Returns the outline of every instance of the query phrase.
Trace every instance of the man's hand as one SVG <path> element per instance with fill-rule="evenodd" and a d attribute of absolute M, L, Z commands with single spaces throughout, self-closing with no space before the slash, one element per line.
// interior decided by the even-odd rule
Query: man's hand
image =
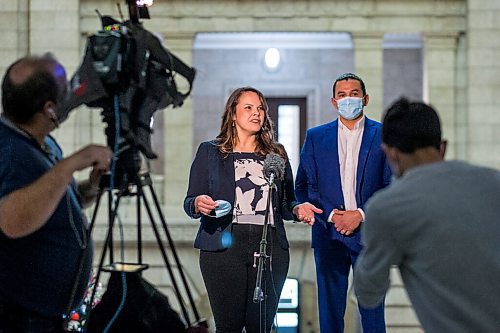
<path fill-rule="evenodd" d="M 320 214 L 324 211 L 316 207 L 312 204 L 308 202 L 307 202 L 294 206 L 293 211 L 294 215 L 296 215 L 299 220 L 312 226 L 314 224 L 315 220 L 314 215 L 315 213 Z"/>
<path fill-rule="evenodd" d="M 96 172 L 92 177 L 91 181 L 96 181 L 102 173 L 109 169 L 110 163 L 113 157 L 113 153 L 109 147 L 100 145 L 91 144 L 83 148 L 70 156 L 66 160 L 72 164 L 73 171 L 79 171 L 88 167 L 92 167 Z"/>
<path fill-rule="evenodd" d="M 337 231 L 343 235 L 347 236 L 353 233 L 359 226 L 363 219 L 361 213 L 357 210 L 352 210 L 346 211 L 334 209 L 334 214 L 332 218 L 332 222 L 333 222 Z"/>
<path fill-rule="evenodd" d="M 90 173 L 89 178 L 78 183 L 78 190 L 83 208 L 87 208 L 94 202 L 97 197 L 99 193 L 100 185 L 100 181 L 102 176 L 106 171 L 102 169 L 92 169 Z"/>

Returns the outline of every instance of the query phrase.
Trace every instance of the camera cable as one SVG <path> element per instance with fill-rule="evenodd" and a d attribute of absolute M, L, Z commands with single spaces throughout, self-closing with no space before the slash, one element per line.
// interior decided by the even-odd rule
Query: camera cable
<path fill-rule="evenodd" d="M 117 157 L 119 148 L 120 128 L 119 96 L 115 94 L 114 99 L 115 130 L 114 151 L 114 158 L 113 158 L 110 170 L 111 170 L 109 191 L 112 192 L 114 188 L 114 181 Z M 116 311 L 112 317 L 103 331 L 103 333 L 107 333 L 123 309 L 126 301 L 127 294 L 126 273 L 121 271 L 122 289 L 122 295 L 120 303 Z M 113 203 L 112 210 L 117 209 Z"/>

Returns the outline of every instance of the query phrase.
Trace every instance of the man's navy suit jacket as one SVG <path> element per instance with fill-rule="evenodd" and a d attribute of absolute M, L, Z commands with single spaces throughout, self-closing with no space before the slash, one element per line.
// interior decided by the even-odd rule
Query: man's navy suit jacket
<path fill-rule="evenodd" d="M 345 236 L 336 231 L 332 223 L 327 222 L 329 215 L 333 209 L 341 209 L 345 207 L 342 189 L 338 153 L 338 120 L 307 130 L 306 137 L 301 153 L 295 188 L 296 197 L 299 202 L 308 201 L 323 210 L 323 214 L 316 214 L 312 232 L 312 248 L 328 248 L 334 239 L 341 241 L 350 249 L 357 252 L 361 251 L 360 234 L 360 227 L 350 236 Z M 356 201 L 359 208 L 363 208 L 366 202 L 375 192 L 389 184 L 391 175 L 390 169 L 387 163 L 385 155 L 381 148 L 381 123 L 365 118 L 364 130 L 359 155 L 356 179 Z M 368 220 L 362 223 L 370 223 Z"/>

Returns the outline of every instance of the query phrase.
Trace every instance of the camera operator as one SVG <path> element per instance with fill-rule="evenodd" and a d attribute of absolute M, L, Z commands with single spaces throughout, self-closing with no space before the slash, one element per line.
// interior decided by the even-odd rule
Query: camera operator
<path fill-rule="evenodd" d="M 7 69 L 2 85 L 2 98 L 3 112 L 0 119 L 0 155 L 2 159 L 0 166 L 0 333 L 15 332 L 63 332 L 63 314 L 80 303 L 89 278 L 92 260 L 92 244 L 88 234 L 88 224 L 82 210 L 82 206 L 91 202 L 98 192 L 100 176 L 107 170 L 113 155 L 108 146 L 90 145 L 63 159 L 59 146 L 49 134 L 59 124 L 55 110 L 65 94 L 67 83 L 64 67 L 50 56 L 35 57 L 30 56 L 19 59 Z M 89 180 L 77 185 L 72 176 L 74 172 L 92 167 Z"/>

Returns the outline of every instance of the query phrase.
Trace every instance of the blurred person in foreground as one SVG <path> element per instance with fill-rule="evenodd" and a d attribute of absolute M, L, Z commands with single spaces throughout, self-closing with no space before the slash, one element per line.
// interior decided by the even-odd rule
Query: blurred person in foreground
<path fill-rule="evenodd" d="M 66 74 L 63 66 L 49 55 L 41 57 L 30 56 L 19 59 L 6 70 L 2 85 L 2 98 L 3 112 L 0 118 L 0 155 L 2 159 L 0 166 L 0 333 L 23 332 L 63 332 L 63 315 L 80 304 L 89 279 L 92 260 L 92 245 L 82 207 L 92 202 L 97 194 L 101 174 L 106 171 L 113 156 L 111 150 L 105 146 L 90 145 L 63 160 L 61 149 L 49 134 L 60 123 L 55 110 L 66 93 Z M 77 185 L 72 176 L 74 172 L 92 167 L 89 180 Z"/>
<path fill-rule="evenodd" d="M 377 193 L 367 204 L 366 215 L 367 222 L 363 236 L 364 248 L 355 267 L 354 283 L 359 302 L 368 307 L 377 306 L 383 299 L 390 285 L 390 270 L 393 265 L 398 267 L 412 303 L 425 332 L 431 333 L 454 332 L 497 332 L 500 328 L 500 283 L 500 257 L 498 253 L 498 244 L 500 237 L 500 172 L 489 168 L 476 166 L 460 161 L 443 161 L 446 144 L 441 138 L 441 127 L 439 117 L 433 108 L 425 104 L 401 99 L 389 108 L 383 120 L 383 146 L 394 174 L 399 178 L 387 188 Z"/>
<path fill-rule="evenodd" d="M 289 262 L 289 246 L 286 235 L 283 220 L 299 220 L 309 223 L 306 219 L 321 211 L 308 203 L 298 204 L 295 199 L 292 172 L 284 147 L 275 141 L 273 125 L 268 113 L 267 104 L 262 93 L 252 87 L 243 87 L 232 92 L 226 103 L 219 135 L 214 140 L 201 143 L 191 167 L 188 189 L 183 208 L 189 216 L 200 220 L 200 226 L 194 245 L 200 252 L 200 266 L 215 321 L 216 332 L 241 332 L 244 327 L 247 333 L 270 332 L 282 288 L 287 275 Z M 253 254 L 258 253 L 264 227 L 269 186 L 264 173 L 266 154 L 278 154 L 284 163 L 284 176 L 275 180 L 276 188 L 273 192 L 269 212 L 267 243 L 267 258 L 262 284 L 265 294 L 262 303 L 255 303 L 253 299 L 257 276 L 256 259 Z"/>

